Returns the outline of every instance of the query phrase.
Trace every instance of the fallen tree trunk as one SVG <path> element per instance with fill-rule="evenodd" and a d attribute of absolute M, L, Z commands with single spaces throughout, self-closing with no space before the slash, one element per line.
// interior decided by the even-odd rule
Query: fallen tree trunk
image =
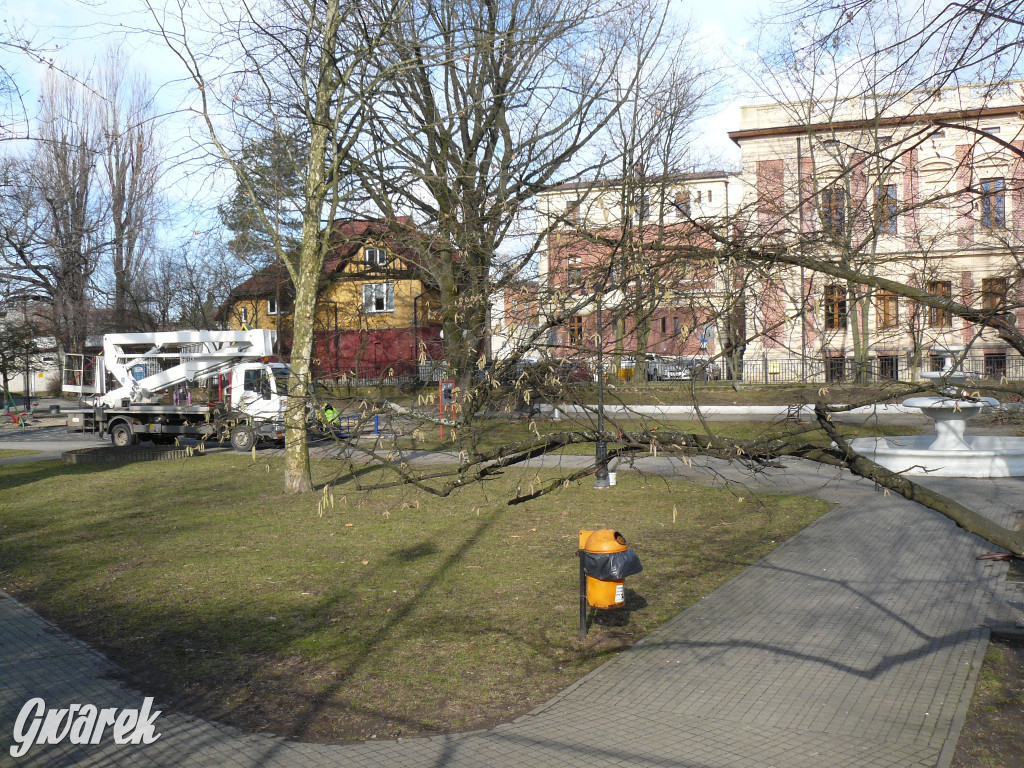
<path fill-rule="evenodd" d="M 1011 552 L 1018 557 L 1024 557 L 1024 530 L 1014 530 L 1003 527 L 954 500 L 914 482 L 904 475 L 892 472 L 854 450 L 839 432 L 831 421 L 825 406 L 819 403 L 815 408 L 816 417 L 822 428 L 836 444 L 847 468 L 855 474 L 870 480 L 910 500 L 921 504 L 947 517 L 959 527 Z"/>

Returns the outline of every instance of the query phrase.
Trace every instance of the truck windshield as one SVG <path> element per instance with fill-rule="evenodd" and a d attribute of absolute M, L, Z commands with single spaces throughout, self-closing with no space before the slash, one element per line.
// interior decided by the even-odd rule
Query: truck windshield
<path fill-rule="evenodd" d="M 278 396 L 286 396 L 288 393 L 288 381 L 290 374 L 289 368 L 275 368 L 273 372 L 275 380 Z"/>

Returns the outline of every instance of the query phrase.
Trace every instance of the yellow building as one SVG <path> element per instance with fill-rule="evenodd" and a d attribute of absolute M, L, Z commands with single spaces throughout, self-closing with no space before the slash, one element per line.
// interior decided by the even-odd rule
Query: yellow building
<path fill-rule="evenodd" d="M 418 374 L 420 360 L 441 358 L 440 324 L 436 318 L 438 295 L 423 267 L 423 258 L 381 220 L 346 220 L 333 223 L 331 236 L 335 245 L 325 261 L 316 313 L 313 369 L 318 378 L 349 376 L 372 378 Z M 218 315 L 232 328 L 264 328 L 278 331 L 279 354 L 285 358 L 291 345 L 293 290 L 286 268 L 277 261 L 233 289 Z"/>

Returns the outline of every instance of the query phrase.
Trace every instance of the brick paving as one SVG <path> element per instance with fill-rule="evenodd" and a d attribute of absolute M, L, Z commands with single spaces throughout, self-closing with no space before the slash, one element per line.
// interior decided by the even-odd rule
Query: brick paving
<path fill-rule="evenodd" d="M 113 667 L 105 658 L 64 634 L 8 596 L 0 594 L 0 766 L 235 766 L 248 768 L 340 766 L 478 767 L 531 766 L 742 768 L 936 766 L 954 741 L 990 626 L 1024 623 L 1024 598 L 1019 585 L 1005 582 L 1006 564 L 975 559 L 992 546 L 960 530 L 940 516 L 899 498 L 876 492 L 868 482 L 814 470 L 792 467 L 745 483 L 815 494 L 836 503 L 834 509 L 788 542 L 633 647 L 528 714 L 490 730 L 449 736 L 329 745 L 305 744 L 269 736 L 253 736 L 169 710 L 156 721 L 161 737 L 154 745 L 38 745 L 17 761 L 8 756 L 14 719 L 27 699 L 42 696 L 51 707 L 85 702 L 108 707 L 139 707 L 143 696 L 112 679 Z M 929 480 L 930 484 L 1009 524 L 1021 499 L 1022 480 Z M 653 460 L 645 469 L 666 474 L 698 473 L 670 460 Z M 715 477 L 741 479 L 733 469 L 719 465 Z"/>

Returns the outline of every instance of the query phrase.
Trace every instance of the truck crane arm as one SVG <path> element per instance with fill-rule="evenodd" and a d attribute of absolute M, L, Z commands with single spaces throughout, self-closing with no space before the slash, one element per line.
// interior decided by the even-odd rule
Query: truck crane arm
<path fill-rule="evenodd" d="M 113 407 L 125 402 L 142 403 L 157 399 L 161 393 L 183 382 L 219 373 L 247 360 L 255 360 L 272 355 L 276 332 L 267 330 L 247 330 L 243 331 L 182 331 L 111 334 L 104 335 L 104 355 L 106 368 L 121 385 L 100 397 L 100 404 Z M 144 365 L 144 375 L 137 379 L 134 369 Z"/>

